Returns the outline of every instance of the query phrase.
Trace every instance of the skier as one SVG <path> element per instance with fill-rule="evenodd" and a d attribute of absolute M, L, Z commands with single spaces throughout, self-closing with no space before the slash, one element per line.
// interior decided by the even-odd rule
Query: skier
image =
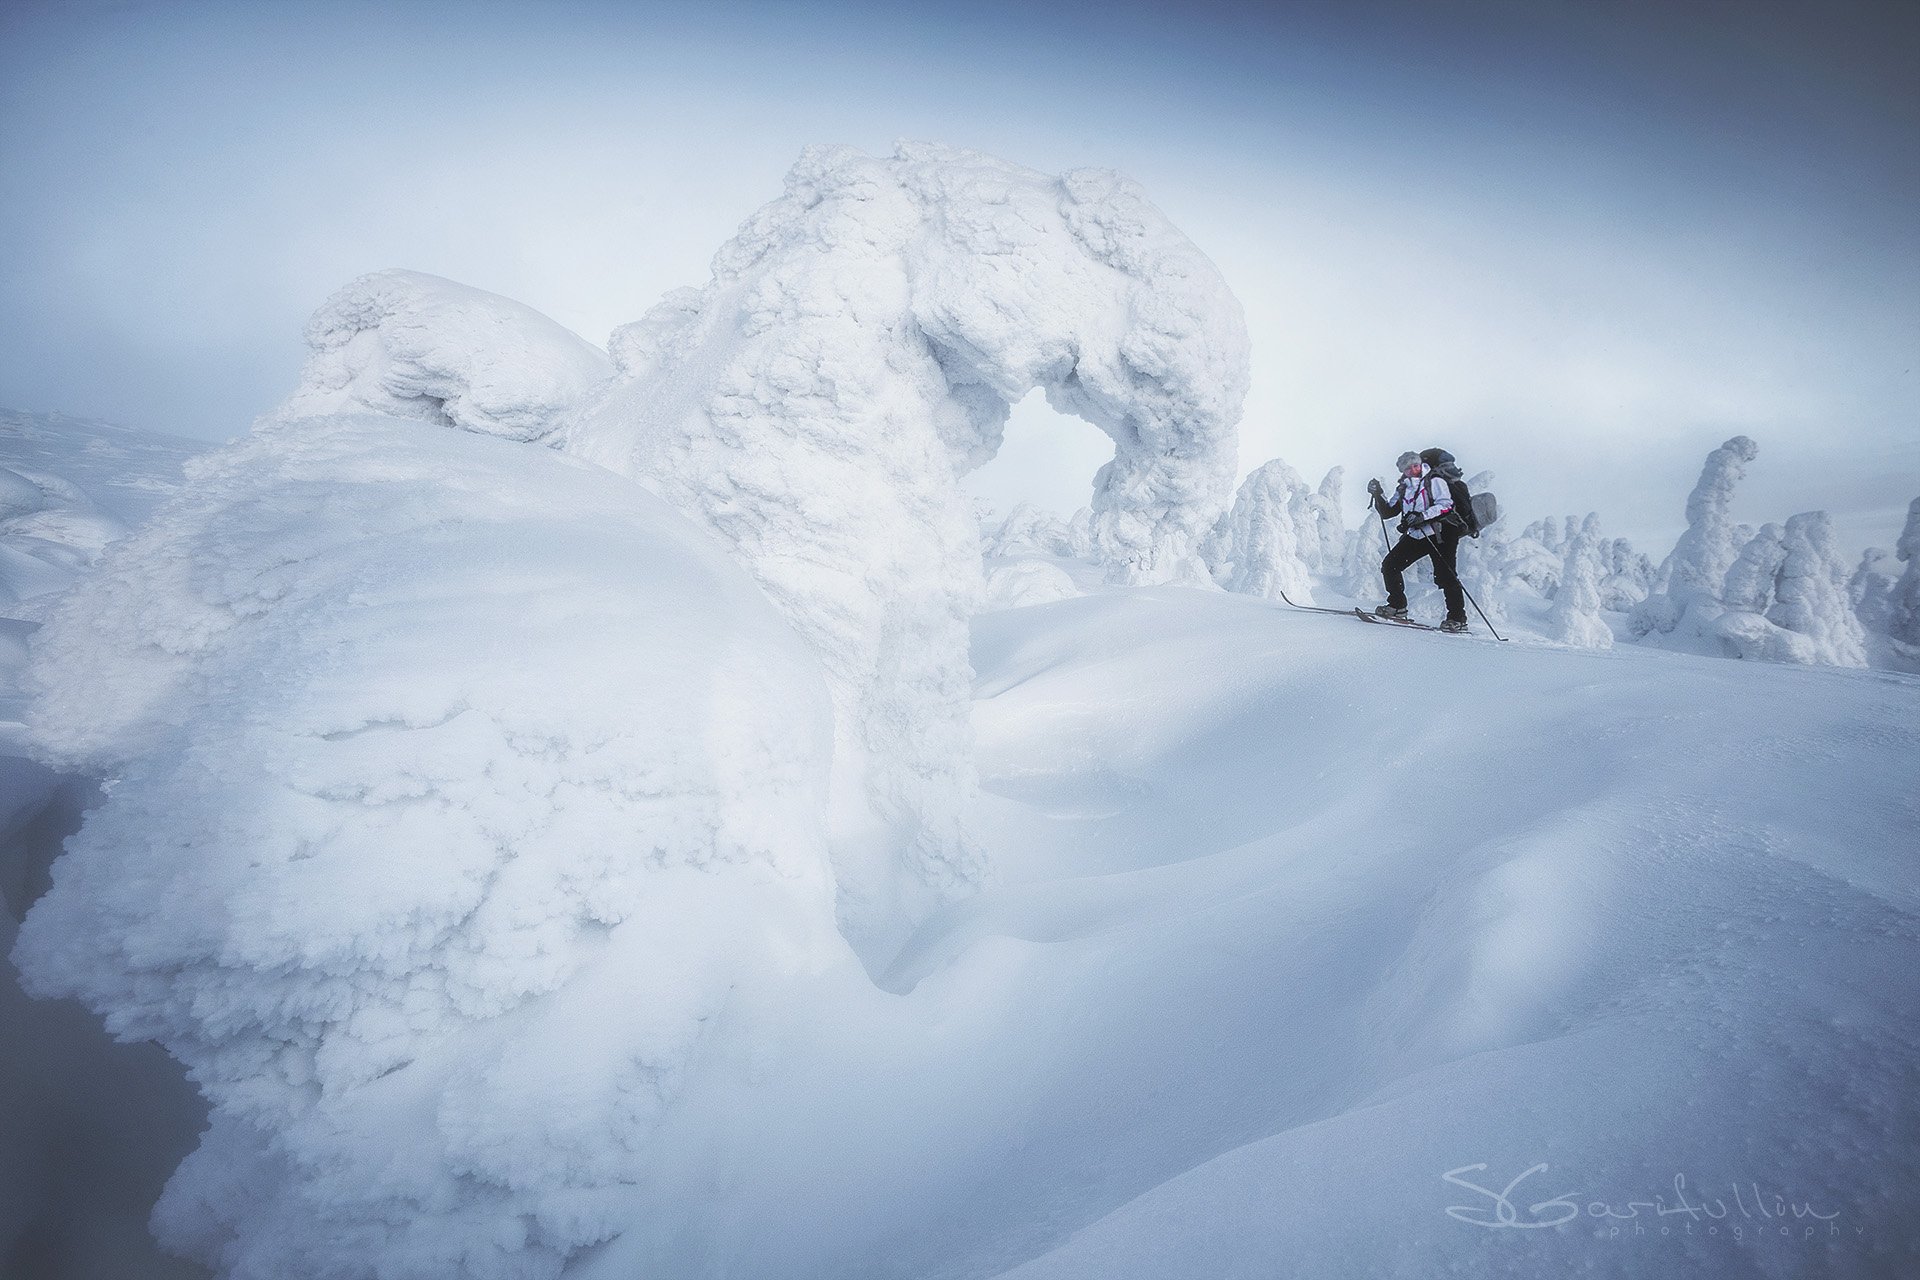
<path fill-rule="evenodd" d="M 1373 611 L 1385 619 L 1408 620 L 1403 571 L 1423 557 L 1432 557 L 1434 578 L 1444 593 L 1447 613 L 1440 629 L 1453 634 L 1467 631 L 1464 592 L 1455 568 L 1456 550 L 1463 531 L 1463 521 L 1454 515 L 1452 493 L 1446 480 L 1427 466 L 1416 452 L 1406 452 L 1397 460 L 1402 476 L 1389 503 L 1377 478 L 1369 481 L 1368 488 L 1380 517 L 1400 516 L 1401 539 L 1384 558 L 1381 569 L 1389 600 Z"/>

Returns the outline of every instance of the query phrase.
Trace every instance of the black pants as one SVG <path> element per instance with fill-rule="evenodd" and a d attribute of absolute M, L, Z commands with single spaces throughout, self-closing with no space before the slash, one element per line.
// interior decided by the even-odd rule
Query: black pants
<path fill-rule="evenodd" d="M 1435 580 L 1444 594 L 1448 620 L 1466 621 L 1464 593 L 1455 569 L 1457 549 L 1462 533 L 1458 528 L 1443 528 L 1438 538 L 1402 536 L 1383 561 L 1382 572 L 1387 590 L 1389 604 L 1397 608 L 1405 608 L 1404 571 L 1422 558 L 1431 555 Z"/>

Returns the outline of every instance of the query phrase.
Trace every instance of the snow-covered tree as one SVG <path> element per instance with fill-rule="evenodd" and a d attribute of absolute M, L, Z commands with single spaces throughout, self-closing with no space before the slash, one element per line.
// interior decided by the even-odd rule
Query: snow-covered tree
<path fill-rule="evenodd" d="M 1864 551 L 1861 561 L 1849 577 L 1847 587 L 1849 601 L 1864 629 L 1870 633 L 1885 634 L 1892 619 L 1894 590 L 1899 579 L 1892 569 L 1893 554 L 1886 547 L 1870 547 Z"/>
<path fill-rule="evenodd" d="M 1336 583 L 1344 594 L 1357 599 L 1374 597 L 1384 589 L 1380 566 L 1387 551 L 1377 520 L 1370 515 L 1345 534 Z"/>
<path fill-rule="evenodd" d="M 1762 526 L 1737 555 L 1726 576 L 1720 596 L 1726 611 L 1716 622 L 1716 630 L 1737 656 L 1752 659 L 1858 667 L 1866 665 L 1864 632 L 1847 597 L 1845 571 L 1833 542 L 1830 519 L 1824 511 L 1791 516 L 1785 527 L 1770 523 Z"/>
<path fill-rule="evenodd" d="M 1773 602 L 1780 572 L 1786 556 L 1784 529 L 1780 524 L 1770 522 L 1761 526 L 1743 546 L 1728 570 L 1719 596 L 1727 608 L 1755 614 L 1764 614 Z"/>
<path fill-rule="evenodd" d="M 1317 553 L 1311 559 L 1312 567 L 1323 572 L 1335 572 L 1341 567 L 1345 551 L 1346 529 L 1343 508 L 1344 467 L 1335 466 L 1328 471 L 1309 501 L 1317 533 Z"/>
<path fill-rule="evenodd" d="M 1495 525 L 1477 538 L 1463 538 L 1458 545 L 1456 570 L 1466 591 L 1489 621 L 1496 627 L 1503 625 L 1507 619 L 1504 601 L 1507 585 L 1498 568 L 1505 560 L 1506 549 L 1500 537 L 1499 525 Z"/>
<path fill-rule="evenodd" d="M 1564 566 L 1564 553 L 1556 551 L 1541 540 L 1541 535 L 1557 522 L 1535 522 L 1518 536 L 1500 545 L 1501 557 L 1493 571 L 1505 590 L 1511 584 L 1522 584 L 1549 599 L 1557 589 Z"/>
<path fill-rule="evenodd" d="M 1559 556 L 1565 550 L 1565 528 L 1562 521 L 1552 518 L 1542 518 L 1531 523 L 1522 530 L 1518 539 L 1534 542 L 1547 551 Z"/>
<path fill-rule="evenodd" d="M 1093 514 L 1090 507 L 1078 508 L 1067 523 L 1067 554 L 1076 559 L 1091 561 L 1096 553 L 1093 531 Z"/>
<path fill-rule="evenodd" d="M 1649 558 L 1636 550 L 1627 538 L 1615 538 L 1607 545 L 1604 558 L 1608 569 L 1601 585 L 1602 609 L 1614 612 L 1629 611 L 1650 593 L 1655 570 Z"/>
<path fill-rule="evenodd" d="M 1920 496 L 1910 504 L 1904 528 L 1896 544 L 1896 555 L 1906 566 L 1892 593 L 1886 632 L 1902 654 L 1920 660 Z"/>
<path fill-rule="evenodd" d="M 1563 643 L 1585 648 L 1606 649 L 1613 645 L 1612 633 L 1601 615 L 1602 604 L 1601 583 L 1606 572 L 1609 547 L 1601 535 L 1598 515 L 1593 513 L 1568 539 L 1559 583 L 1548 618 L 1551 634 Z"/>
<path fill-rule="evenodd" d="M 1745 436 L 1734 436 L 1709 454 L 1699 479 L 1686 504 L 1688 527 L 1660 569 L 1661 589 L 1649 595 L 1633 611 L 1631 626 L 1636 637 L 1666 634 L 1678 630 L 1689 611 L 1699 611 L 1693 627 L 1704 628 L 1719 608 L 1719 593 L 1741 545 L 1729 511 L 1735 490 L 1759 450 L 1754 441 Z"/>
<path fill-rule="evenodd" d="M 1241 485 L 1230 510 L 1216 528 L 1211 544 L 1215 580 L 1228 590 L 1274 599 L 1283 593 L 1297 604 L 1311 601 L 1311 580 L 1303 548 L 1309 544 L 1318 545 L 1319 527 L 1312 509 L 1303 499 L 1309 492 L 1296 471 L 1283 460 L 1273 459 L 1252 472 Z"/>
<path fill-rule="evenodd" d="M 1023 502 L 1015 505 L 983 547 L 983 554 L 988 557 L 1013 558 L 1028 556 L 1073 556 L 1073 540 L 1067 525 L 1053 514 L 1040 510 L 1029 503 Z"/>
<path fill-rule="evenodd" d="M 1769 619 L 1784 628 L 1810 637 L 1815 646 L 1819 662 L 1842 666 L 1865 666 L 1865 635 L 1846 592 L 1847 570 L 1839 554 L 1828 513 L 1819 511 L 1793 515 L 1787 522 L 1784 540 L 1786 554 Z"/>

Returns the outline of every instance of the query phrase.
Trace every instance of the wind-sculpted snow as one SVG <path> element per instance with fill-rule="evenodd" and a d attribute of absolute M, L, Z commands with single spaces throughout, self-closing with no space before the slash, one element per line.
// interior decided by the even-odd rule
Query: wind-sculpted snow
<path fill-rule="evenodd" d="M 605 355 L 557 323 L 518 302 L 423 273 L 389 269 L 363 276 L 336 292 L 311 319 L 305 333 L 311 352 L 297 389 L 280 412 L 287 417 L 363 412 L 424 420 L 524 442 L 548 436 L 614 371 Z"/>
<path fill-rule="evenodd" d="M 249 438 L 193 465 L 190 486 L 65 597 L 36 641 L 38 735 L 49 760 L 106 776 L 110 797 L 87 817 L 22 929 L 15 957 L 33 994 L 83 998 L 125 1039 L 157 1038 L 188 1067 L 214 1107 L 213 1127 L 172 1180 L 154 1218 L 163 1242 L 241 1280 L 317 1277 L 553 1277 L 566 1257 L 631 1220 L 631 1189 L 670 1166 L 659 1147 L 686 1097 L 722 1070 L 739 1013 L 819 971 L 859 972 L 835 930 L 824 821 L 832 733 L 830 701 L 818 663 L 754 585 L 704 534 L 632 482 L 546 450 L 388 417 L 266 421 Z"/>
<path fill-rule="evenodd" d="M 645 481 L 728 544 L 824 660 L 835 694 L 841 742 L 835 851 L 846 926 L 878 947 L 940 898 L 980 883 L 986 868 L 958 825 L 970 786 L 966 620 L 980 599 L 980 540 L 958 477 L 995 456 L 1011 404 L 1037 385 L 1059 411 L 1087 418 L 1115 440 L 1115 456 L 1095 477 L 1090 541 L 1114 582 L 1201 578 L 1196 547 L 1224 503 L 1235 467 L 1235 432 L 1247 385 L 1248 346 L 1240 307 L 1212 265 L 1122 176 L 1088 169 L 1051 177 L 972 152 L 905 143 L 888 159 L 841 147 L 810 148 L 788 174 L 785 195 L 757 212 L 717 254 L 707 286 L 676 292 L 608 342 L 621 376 L 570 429 L 568 450 Z"/>
<path fill-rule="evenodd" d="M 127 526 L 100 508 L 76 486 L 57 474 L 0 465 L 0 614 L 33 621 L 42 600 L 54 598 L 110 541 L 125 534 Z"/>

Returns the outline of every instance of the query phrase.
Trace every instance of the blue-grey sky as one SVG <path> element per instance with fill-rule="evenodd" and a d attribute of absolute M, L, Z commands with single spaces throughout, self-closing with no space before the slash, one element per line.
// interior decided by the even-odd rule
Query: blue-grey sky
<path fill-rule="evenodd" d="M 1920 97 L 1911 86 L 1920 6 L 1762 3 L 1450 4 L 807 3 L 15 3 L 0 18 L 0 236 L 0 405 L 84 414 L 215 440 L 237 434 L 293 385 L 304 318 L 339 283 L 381 266 L 423 269 L 529 302 L 596 342 L 676 285 L 701 283 L 711 253 L 778 185 L 802 145 L 839 141 L 882 152 L 903 136 L 967 145 L 1046 170 L 1098 164 L 1128 171 L 1220 266 L 1246 306 L 1255 347 L 1242 465 L 1282 455 L 1313 478 L 1333 463 L 1383 474 L 1402 447 L 1439 443 L 1497 475 L 1507 509 L 1522 516 L 1594 509 L 1660 554 L 1705 451 L 1737 431 L 1763 447 L 1737 512 L 1756 521 L 1826 506 L 1851 546 L 1890 542 L 1920 481 Z M 1077 506 L 1106 447 L 1095 431 L 1028 402 L 978 488 L 996 500 Z"/>

